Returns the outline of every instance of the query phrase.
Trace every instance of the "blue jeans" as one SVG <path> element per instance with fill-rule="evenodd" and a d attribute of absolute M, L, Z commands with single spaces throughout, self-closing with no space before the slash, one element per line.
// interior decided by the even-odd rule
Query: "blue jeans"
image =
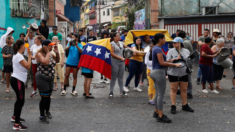
<path fill-rule="evenodd" d="M 197 78 L 201 78 L 202 74 L 202 72 L 200 68 L 200 67 L 199 65 L 198 70 Z M 199 61 L 200 59 L 200 54 L 199 56 Z"/>
<path fill-rule="evenodd" d="M 202 84 L 206 84 L 206 80 L 208 83 L 212 83 L 213 81 L 213 73 L 212 66 L 207 65 L 199 64 L 199 66 L 202 72 L 202 77 L 201 82 Z"/>
<path fill-rule="evenodd" d="M 132 78 L 135 76 L 135 87 L 138 87 L 140 76 L 140 75 L 142 71 L 143 66 L 143 62 L 141 62 L 134 60 L 130 60 L 129 65 L 129 75 L 126 80 L 125 86 L 127 87 L 129 84 Z"/>

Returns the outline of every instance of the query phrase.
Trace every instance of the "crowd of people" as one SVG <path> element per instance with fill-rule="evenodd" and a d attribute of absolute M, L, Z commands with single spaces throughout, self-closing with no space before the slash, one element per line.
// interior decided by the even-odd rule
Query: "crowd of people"
<path fill-rule="evenodd" d="M 85 36 L 82 29 L 77 33 L 70 33 L 67 38 L 65 48 L 61 45 L 62 39 L 62 34 L 58 32 L 57 26 L 53 26 L 51 34 L 46 24 L 46 20 L 42 20 L 38 30 L 35 32 L 28 28 L 26 35 L 20 32 L 19 39 L 15 41 L 12 35 L 14 31 L 12 28 L 8 28 L 6 33 L 2 36 L 0 45 L 2 48 L 2 53 L 4 64 L 1 83 L 6 83 L 6 92 L 10 93 L 10 84 L 17 97 L 14 108 L 14 112 L 11 121 L 14 122 L 13 130 L 25 130 L 28 128 L 20 123 L 26 121 L 20 117 L 25 100 L 25 89 L 27 89 L 30 80 L 33 90 L 30 97 L 34 97 L 39 93 L 41 99 L 39 103 L 40 115 L 39 120 L 43 123 L 49 124 L 49 119 L 53 119 L 50 110 L 51 98 L 52 92 L 61 89 L 61 96 L 66 96 L 69 85 L 69 77 L 72 70 L 73 78 L 71 96 L 78 96 L 76 89 L 78 72 L 81 68 L 81 73 L 84 77 L 84 89 L 83 96 L 87 99 L 93 99 L 95 98 L 90 91 L 94 70 L 83 67 L 78 67 L 81 55 L 84 47 L 82 43 L 88 43 L 97 39 L 93 34 L 93 30 L 89 30 L 89 36 Z M 142 87 L 146 78 L 147 80 L 149 104 L 155 105 L 155 109 L 153 116 L 159 122 L 168 123 L 172 122 L 163 112 L 164 97 L 167 78 L 170 84 L 171 113 L 176 115 L 176 98 L 177 94 L 181 96 L 182 102 L 182 111 L 195 112 L 188 104 L 188 99 L 193 99 L 192 90 L 192 86 L 191 76 L 194 60 L 192 56 L 193 51 L 193 42 L 188 33 L 178 29 L 176 33 L 172 35 L 172 46 L 166 55 L 162 50 L 162 47 L 166 42 L 164 34 L 160 33 L 155 34 L 151 40 L 148 34 L 142 37 L 134 37 L 133 40 L 134 43 L 128 46 L 124 44 L 128 31 L 123 29 L 122 34 L 112 30 L 110 34 L 106 26 L 101 36 L 101 39 L 110 38 L 111 50 L 111 66 L 112 68 L 110 81 L 101 74 L 100 77 L 100 82 L 110 85 L 109 97 L 114 97 L 114 89 L 117 79 L 121 96 L 128 97 L 128 92 L 130 92 L 130 82 L 135 75 L 133 91 L 142 92 Z M 210 83 L 208 88 L 211 93 L 218 94 L 221 89 L 220 84 L 221 78 L 226 76 L 223 67 L 217 63 L 217 58 L 220 50 L 225 47 L 231 50 L 231 54 L 229 57 L 234 63 L 235 59 L 235 50 L 233 34 L 229 32 L 226 38 L 222 37 L 218 29 L 213 29 L 213 37 L 209 36 L 209 30 L 205 29 L 203 35 L 199 37 L 197 50 L 200 51 L 197 84 L 202 84 L 202 93 L 209 93 L 206 87 L 206 82 Z M 128 49 L 133 50 L 133 56 L 129 59 L 123 58 L 123 50 Z M 125 79 L 125 85 L 123 79 L 126 67 L 130 75 Z M 235 90 L 235 75 L 232 81 Z M 61 87 L 59 89 L 57 83 L 58 78 Z M 212 86 L 215 81 L 216 87 Z M 232 68 L 235 69 L 235 63 Z"/>

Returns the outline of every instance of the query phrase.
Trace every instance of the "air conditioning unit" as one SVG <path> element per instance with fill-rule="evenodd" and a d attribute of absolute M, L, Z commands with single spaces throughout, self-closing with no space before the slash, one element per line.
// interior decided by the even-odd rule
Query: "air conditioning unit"
<path fill-rule="evenodd" d="M 202 7 L 202 15 L 218 15 L 219 13 L 219 6 L 204 6 L 206 7 Z"/>

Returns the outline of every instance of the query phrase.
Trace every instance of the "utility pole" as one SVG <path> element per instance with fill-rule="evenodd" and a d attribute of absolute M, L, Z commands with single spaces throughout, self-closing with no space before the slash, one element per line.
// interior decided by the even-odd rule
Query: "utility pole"
<path fill-rule="evenodd" d="M 99 34 L 101 38 L 101 9 L 100 4 L 101 6 L 101 0 L 99 0 Z"/>
<path fill-rule="evenodd" d="M 150 0 L 145 0 L 145 29 L 151 29 L 150 22 Z"/>

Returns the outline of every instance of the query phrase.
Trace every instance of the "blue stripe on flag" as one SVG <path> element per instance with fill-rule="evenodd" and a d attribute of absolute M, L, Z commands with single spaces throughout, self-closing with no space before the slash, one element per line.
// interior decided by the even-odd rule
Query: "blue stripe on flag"
<path fill-rule="evenodd" d="M 111 55 L 110 50 L 109 50 L 106 48 L 105 47 L 92 44 L 88 44 L 90 43 L 86 44 L 86 46 L 84 47 L 82 55 L 89 55 L 103 60 L 110 65 L 111 65 Z"/>

